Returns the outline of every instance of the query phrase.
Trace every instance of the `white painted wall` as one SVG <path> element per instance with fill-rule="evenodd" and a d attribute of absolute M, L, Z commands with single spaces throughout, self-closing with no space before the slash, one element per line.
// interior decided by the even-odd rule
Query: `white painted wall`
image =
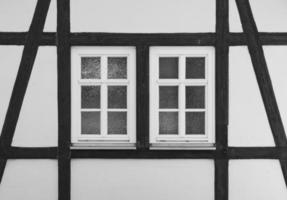
<path fill-rule="evenodd" d="M 247 47 L 231 47 L 229 54 L 229 102 L 229 146 L 274 146 L 274 142 L 261 96 L 251 61 L 251 59 Z"/>
<path fill-rule="evenodd" d="M 248 50 L 246 46 L 241 46 L 239 47 L 231 47 L 229 55 L 229 68 L 230 72 L 229 83 L 229 96 L 230 100 L 229 111 L 230 115 L 229 124 L 229 146 L 275 146 L 272 134 L 265 111 L 263 103 L 253 68 Z M 287 60 L 287 46 L 265 46 L 264 51 L 276 98 L 282 119 L 282 121 L 286 130 L 287 122 L 287 107 L 286 78 L 283 74 L 287 74 L 287 70 L 286 66 Z"/>
<path fill-rule="evenodd" d="M 57 88 L 57 64 L 56 47 L 40 47 L 38 51 L 24 100 L 16 128 L 13 140 L 12 145 L 17 146 L 57 146 L 58 129 Z"/>
<path fill-rule="evenodd" d="M 138 199 L 139 194 L 146 199 L 214 199 L 214 173 L 213 160 L 93 160 L 79 159 L 72 161 L 72 200 L 81 199 L 85 200 L 96 199 L 106 200 L 120 199 Z M 85 4 L 79 0 L 71 0 L 71 31 L 144 32 L 213 32 L 215 28 L 215 0 L 159 0 L 155 1 L 149 0 L 144 1 L 138 0 L 103 0 L 97 1 L 85 0 Z M 40 47 L 16 130 L 13 145 L 22 146 L 57 146 L 57 116 L 56 51 L 55 47 Z M 265 113 L 248 52 L 246 47 L 231 47 L 230 52 L 230 111 L 229 146 L 275 146 Z M 23 199 L 36 200 L 57 199 L 57 162 L 53 160 L 9 160 L 0 188 L 0 200 L 18 200 Z M 231 200 L 268 199 L 286 199 L 286 188 L 278 161 L 274 160 L 238 160 L 230 162 L 230 180 L 229 194 Z M 0 126 L 2 127 L 22 53 L 23 46 L 0 46 Z M 264 50 L 283 122 L 287 127 L 287 94 L 285 90 L 287 69 L 287 46 L 267 46 Z M 36 0 L 0 0 L 0 31 L 27 31 L 36 5 Z M 286 31 L 286 0 L 250 0 L 259 31 Z M 230 0 L 230 30 L 234 32 L 242 32 L 238 14 L 234 0 Z M 52 0 L 45 26 L 45 31 L 56 31 L 56 1 Z"/>
<path fill-rule="evenodd" d="M 269 70 L 270 75 L 272 80 L 273 86 L 274 91 L 278 105 L 282 120 L 283 123 L 286 131 L 287 131 L 287 97 L 286 86 L 287 80 L 286 82 L 287 66 L 287 46 L 264 46 L 264 50 L 265 56 Z"/>
<path fill-rule="evenodd" d="M 8 160 L 5 171 L 0 188 L 0 200 L 21 200 L 25 199 L 34 200 L 58 200 L 58 193 L 57 195 L 58 188 L 57 181 L 58 183 L 57 170 L 57 161 L 53 160 Z"/>
<path fill-rule="evenodd" d="M 185 200 L 195 199 L 206 200 L 214 200 L 214 167 L 213 160 L 121 160 L 94 160 L 73 160 L 71 168 L 72 174 L 72 200 L 91 200 L 95 199 L 108 200 L 120 199 L 131 200 L 137 199 L 138 200 L 172 200 L 176 199 Z"/>
<path fill-rule="evenodd" d="M 249 0 L 252 10 L 253 15 L 259 32 L 287 32 L 287 24 L 285 19 L 287 18 L 287 13 L 286 9 L 287 5 L 287 1 L 285 0 Z M 230 31 L 233 32 L 242 32 L 242 28 L 238 11 L 235 1 L 236 0 L 229 0 L 229 5 L 230 13 L 229 11 L 230 23 Z"/>
<path fill-rule="evenodd" d="M 278 160 L 231 160 L 229 163 L 229 200 L 266 200 L 274 199 L 275 200 L 283 200 L 287 199 L 287 192 L 286 187 L 280 165 Z"/>
<path fill-rule="evenodd" d="M 92 31 L 103 32 L 215 32 L 215 0 L 155 0 L 122 0 L 118 1 L 112 0 L 85 0 L 85 4 L 80 0 L 71 0 L 71 30 L 74 32 L 88 32 Z"/>
<path fill-rule="evenodd" d="M 239 14 L 235 0 L 229 0 L 229 26 L 230 32 L 243 32 L 243 31 L 240 18 Z"/>
<path fill-rule="evenodd" d="M 40 47 L 38 52 L 25 96 L 13 139 L 12 145 L 17 146 L 27 146 L 25 147 L 34 146 L 57 146 L 57 140 L 58 125 L 57 118 L 57 70 L 56 47 Z M 0 46 L 0 53 L 1 57 L 0 62 L 0 90 L 1 94 L 0 103 L 0 121 L 1 131 L 4 122 L 6 113 L 19 66 L 22 54 L 23 46 Z"/>
<path fill-rule="evenodd" d="M 259 31 L 264 32 L 287 32 L 287 23 L 285 19 L 287 19 L 287 13 L 286 9 L 287 5 L 287 1 L 285 0 L 250 0 L 250 2 L 254 17 L 257 24 L 257 27 Z"/>
<path fill-rule="evenodd" d="M 0 3 L 0 31 L 8 32 L 17 31 L 28 31 L 34 12 L 36 6 L 37 0 L 1 0 Z M 50 8 L 48 12 L 44 29 L 44 31 L 56 31 L 56 0 L 51 0 Z"/>
<path fill-rule="evenodd" d="M 1 95 L 0 102 L 0 123 L 1 131 L 4 122 L 6 113 L 8 106 L 14 83 L 15 81 L 21 58 L 23 47 L 21 46 L 6 46 L 0 45 L 0 56 L 1 54 L 0 63 L 0 91 Z"/>
<path fill-rule="evenodd" d="M 27 0 L 23 1 L 19 0 L 1 0 L 0 3 L 0 30 L 9 32 L 10 31 L 27 31 L 31 22 L 36 4 L 37 0 Z"/>

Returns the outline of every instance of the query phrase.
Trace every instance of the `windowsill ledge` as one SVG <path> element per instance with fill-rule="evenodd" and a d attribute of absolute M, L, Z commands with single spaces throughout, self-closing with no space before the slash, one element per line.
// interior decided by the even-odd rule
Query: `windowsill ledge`
<path fill-rule="evenodd" d="M 194 144 L 180 143 L 153 143 L 150 145 L 150 149 L 153 150 L 215 150 L 216 148 L 214 144 L 212 143 L 198 143 Z"/>
<path fill-rule="evenodd" d="M 78 150 L 135 150 L 137 149 L 135 143 L 76 143 L 72 144 L 71 149 Z M 150 144 L 150 150 L 215 150 L 216 148 L 214 144 L 208 144 L 204 143 L 204 144 L 199 143 L 195 144 L 177 143 L 154 143 Z"/>
<path fill-rule="evenodd" d="M 124 149 L 135 150 L 136 148 L 136 144 L 134 143 L 73 143 L 71 147 L 71 149 L 82 150 L 88 150 L 93 149 L 97 150 L 98 149 L 102 149 L 113 150 L 113 149 L 117 150 Z"/>

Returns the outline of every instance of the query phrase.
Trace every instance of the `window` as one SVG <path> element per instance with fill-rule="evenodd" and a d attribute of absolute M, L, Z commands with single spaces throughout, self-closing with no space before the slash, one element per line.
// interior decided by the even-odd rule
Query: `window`
<path fill-rule="evenodd" d="M 150 129 L 150 148 L 161 149 L 209 148 L 214 146 L 215 137 L 214 96 L 214 47 L 150 47 L 149 83 L 150 91 Z M 72 47 L 72 142 L 74 148 L 92 148 L 109 149 L 136 148 L 136 52 L 135 47 Z"/>
<path fill-rule="evenodd" d="M 131 47 L 73 47 L 72 52 L 72 140 L 74 147 L 115 148 L 135 148 L 135 144 L 136 140 L 135 135 L 136 113 L 136 75 L 135 48 Z"/>
<path fill-rule="evenodd" d="M 150 50 L 150 138 L 151 148 L 193 148 L 212 147 L 214 144 L 214 100 L 214 90 L 215 86 L 214 81 L 214 49 L 211 47 L 152 47 Z"/>

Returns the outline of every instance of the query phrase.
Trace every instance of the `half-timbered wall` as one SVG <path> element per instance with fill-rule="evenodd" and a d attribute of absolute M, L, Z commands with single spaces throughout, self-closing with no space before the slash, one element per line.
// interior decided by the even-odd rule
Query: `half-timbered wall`
<path fill-rule="evenodd" d="M 268 200 L 282 200 L 287 198 L 287 139 L 282 125 L 287 126 L 287 95 L 286 91 L 287 57 L 287 2 L 283 0 L 249 0 L 253 17 L 250 13 L 248 0 L 96 0 L 50 0 L 29 0 L 0 0 L 0 127 L 1 132 L 0 143 L 0 200 L 18 200 L 22 199 L 37 200 L 90 200 L 94 199 L 107 200 L 121 199 L 182 200 L 194 199 L 207 200 L 249 200 L 253 199 Z M 72 45 L 83 46 L 137 46 L 138 83 L 144 82 L 148 74 L 148 46 L 214 46 L 216 51 L 216 150 L 146 150 L 144 132 L 147 128 L 145 119 L 138 121 L 138 150 L 91 151 L 70 149 L 70 68 L 70 49 Z M 142 88 L 142 93 L 137 93 L 138 105 L 144 107 L 138 111 L 144 115 L 148 104 L 139 97 L 149 92 Z M 274 96 L 269 79 L 270 77 L 274 91 Z"/>

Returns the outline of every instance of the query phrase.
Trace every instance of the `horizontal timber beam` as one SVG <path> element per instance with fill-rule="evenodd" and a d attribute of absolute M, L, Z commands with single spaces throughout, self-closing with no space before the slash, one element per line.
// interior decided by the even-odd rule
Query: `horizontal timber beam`
<path fill-rule="evenodd" d="M 58 148 L 56 147 L 34 147 L 36 148 L 30 147 L 10 147 L 7 152 L 7 157 L 11 159 L 52 159 L 56 159 L 57 157 L 57 152 Z"/>
<path fill-rule="evenodd" d="M 283 158 L 287 159 L 287 148 L 273 147 L 228 147 L 226 153 L 224 154 L 215 150 L 148 150 L 144 151 L 128 150 L 81 150 L 75 149 L 71 150 L 71 158 L 95 158 L 118 159 L 116 158 L 127 159 L 131 158 L 138 159 L 222 159 L 276 159 Z"/>
<path fill-rule="evenodd" d="M 146 150 L 142 151 L 134 150 L 103 150 L 87 149 L 83 150 L 75 149 L 71 149 L 71 158 L 82 159 L 94 158 L 119 159 L 128 159 L 132 158 L 137 159 L 186 159 L 184 158 L 193 159 L 218 159 L 222 158 L 227 159 L 283 159 L 287 160 L 287 148 L 283 147 L 228 147 L 224 157 L 222 153 L 218 152 L 215 150 Z M 1 153 L 1 157 L 8 159 L 57 159 L 57 155 L 58 147 L 16 147 L 12 146 L 7 149 L 3 149 Z"/>
<path fill-rule="evenodd" d="M 71 45 L 132 45 L 130 46 L 137 45 L 145 45 L 156 46 L 154 45 L 163 46 L 169 46 L 180 45 L 186 46 L 190 45 L 195 46 L 211 46 L 215 44 L 215 33 L 145 33 L 147 34 L 141 33 L 83 33 L 71 33 Z"/>
<path fill-rule="evenodd" d="M 145 34 L 141 33 L 91 33 L 71 33 L 70 36 L 71 40 L 71 45 L 75 46 L 79 46 L 81 45 L 85 46 L 98 45 L 105 46 L 105 45 L 109 46 L 113 45 L 118 46 L 133 46 L 140 45 L 144 44 L 152 46 L 152 45 L 173 46 L 177 45 L 182 46 L 214 46 L 215 44 L 216 37 L 215 33 L 149 33 Z M 27 36 L 27 32 L 0 32 L 0 45 L 24 45 Z M 263 45 L 287 45 L 287 33 L 271 33 L 262 32 L 258 34 L 260 39 Z M 229 46 L 236 46 L 247 45 L 246 37 L 244 33 L 229 33 L 227 38 Z M 40 42 L 40 46 L 56 46 L 56 32 L 44 32 L 41 37 Z"/>
<path fill-rule="evenodd" d="M 287 45 L 287 33 L 270 33 L 263 32 L 259 33 L 259 38 L 263 46 L 264 45 Z M 228 42 L 230 46 L 234 46 L 247 45 L 247 39 L 245 34 L 243 33 L 230 33 L 228 37 Z"/>
<path fill-rule="evenodd" d="M 0 45 L 24 45 L 27 38 L 28 33 L 26 32 L 0 32 Z M 44 32 L 46 33 L 42 33 L 40 38 L 39 45 L 42 46 L 47 46 L 47 45 L 51 46 L 55 46 L 56 44 L 56 33 L 50 32 Z"/>

